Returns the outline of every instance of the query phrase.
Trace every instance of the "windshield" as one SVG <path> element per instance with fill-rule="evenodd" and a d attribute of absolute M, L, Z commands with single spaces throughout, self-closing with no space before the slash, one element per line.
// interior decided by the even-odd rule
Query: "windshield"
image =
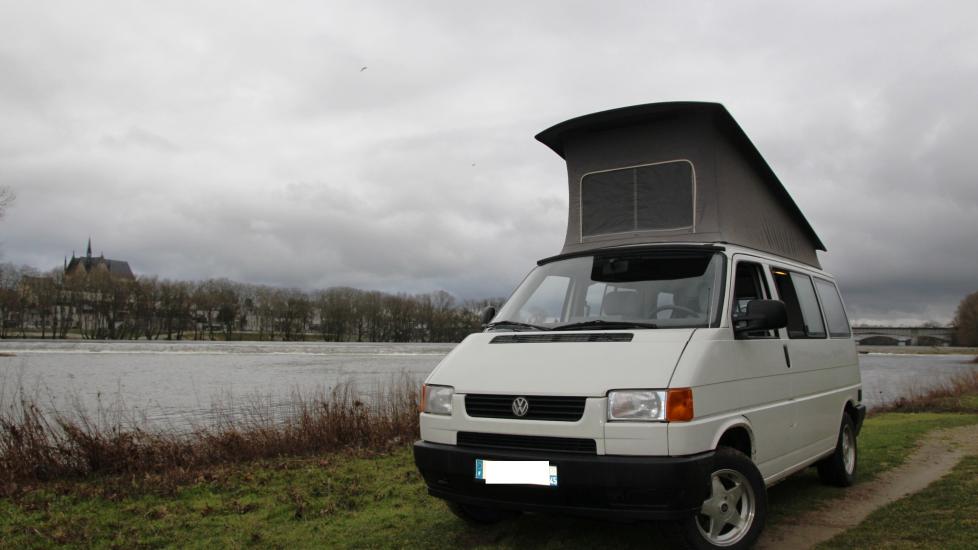
<path fill-rule="evenodd" d="M 551 262 L 538 267 L 531 272 L 492 321 L 498 329 L 520 329 L 516 326 L 506 326 L 504 322 L 532 325 L 544 329 L 571 327 L 582 324 L 581 328 L 622 328 L 624 324 L 639 328 L 684 328 L 717 326 L 724 257 L 721 253 L 645 251 L 574 257 Z"/>

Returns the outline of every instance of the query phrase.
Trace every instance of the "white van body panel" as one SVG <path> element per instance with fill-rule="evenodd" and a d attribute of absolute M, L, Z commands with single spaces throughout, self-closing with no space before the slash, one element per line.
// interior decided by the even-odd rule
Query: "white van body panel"
<path fill-rule="evenodd" d="M 732 419 L 743 417 L 753 426 L 754 440 L 754 459 L 761 473 L 766 476 L 766 467 L 777 469 L 781 466 L 777 460 L 793 450 L 794 415 L 792 405 L 790 370 L 786 367 L 782 342 L 778 339 L 764 340 L 733 340 L 732 329 L 700 329 L 690 342 L 671 382 L 673 387 L 693 387 L 695 420 L 688 423 L 674 423 L 670 425 L 670 449 L 674 455 L 692 454 L 704 450 L 722 435 L 721 429 Z"/>
<path fill-rule="evenodd" d="M 860 381 L 857 354 L 850 338 L 789 339 L 785 328 L 780 330 L 777 338 L 747 340 L 734 338 L 727 314 L 720 329 L 698 329 L 690 341 L 670 383 L 670 387 L 694 387 L 696 421 L 670 424 L 670 452 L 676 456 L 703 451 L 707 442 L 715 442 L 735 418 L 742 416 L 753 426 L 754 460 L 766 481 L 772 483 L 834 450 L 842 414 L 848 401 L 856 404 Z M 769 290 L 775 288 L 769 272 L 772 266 L 829 279 L 825 273 L 783 259 L 752 253 L 731 253 L 730 274 L 740 261 L 755 263 L 763 267 Z M 727 280 L 727 297 L 732 295 L 734 281 L 731 275 Z"/>
<path fill-rule="evenodd" d="M 464 413 L 464 394 L 455 394 L 453 401 L 453 409 L 460 412 L 450 417 L 422 413 L 420 419 L 423 440 L 435 443 L 455 445 L 457 432 L 462 431 L 519 435 L 535 435 L 559 437 L 592 438 L 596 440 L 598 455 L 668 456 L 667 424 L 663 423 L 607 423 L 606 418 L 607 398 L 587 399 L 583 416 L 578 422 L 557 422 L 524 420 L 517 422 L 500 419 L 471 417 Z"/>
<path fill-rule="evenodd" d="M 526 435 L 543 435 L 556 437 L 593 438 L 597 443 L 598 454 L 606 454 L 603 448 L 606 399 L 587 399 L 582 419 L 575 422 L 560 422 L 525 420 L 516 421 L 493 418 L 478 418 L 469 416 L 465 413 L 464 394 L 456 393 L 453 398 L 453 413 L 451 417 L 429 414 L 421 414 L 421 434 L 430 434 L 439 440 L 425 438 L 425 440 L 437 443 L 456 444 L 457 432 L 464 431 L 495 434 Z"/>
<path fill-rule="evenodd" d="M 591 342 L 491 343 L 494 338 L 514 334 L 503 332 L 476 333 L 469 336 L 453 350 L 429 376 L 427 384 L 454 386 L 456 393 L 527 395 L 554 395 L 604 397 L 609 390 L 625 388 L 667 388 L 676 364 L 695 329 L 664 329 L 660 330 L 628 330 L 633 336 L 631 342 Z M 571 335 L 575 332 L 563 332 L 558 334 Z"/>
<path fill-rule="evenodd" d="M 832 281 L 831 275 L 798 262 L 741 247 L 726 245 L 725 289 L 722 320 L 718 328 L 597 331 L 633 333 L 632 342 L 567 342 L 492 344 L 493 339 L 502 335 L 546 335 L 552 332 L 491 332 L 472 334 L 459 344 L 426 379 L 427 384 L 452 386 L 455 390 L 452 416 L 421 414 L 421 434 L 424 441 L 454 445 L 457 431 L 595 439 L 598 455 L 687 456 L 714 450 L 727 430 L 742 429 L 750 436 L 751 455 L 767 484 L 772 484 L 830 454 L 835 447 L 840 423 L 847 406 L 859 404 L 860 379 L 857 354 L 851 337 L 791 338 L 784 328 L 768 339 L 736 339 L 730 313 L 736 265 L 743 260 L 761 266 L 772 299 L 778 299 L 770 269 L 784 269 Z M 563 422 L 471 417 L 465 413 L 465 394 L 583 396 L 588 397 L 583 417 L 578 422 Z M 663 389 L 692 387 L 695 416 L 690 422 L 608 422 L 607 417 L 607 393 L 616 389 Z"/>

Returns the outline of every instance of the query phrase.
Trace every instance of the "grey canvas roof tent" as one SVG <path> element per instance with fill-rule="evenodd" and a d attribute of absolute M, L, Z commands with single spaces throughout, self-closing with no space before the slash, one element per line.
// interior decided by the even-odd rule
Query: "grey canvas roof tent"
<path fill-rule="evenodd" d="M 566 160 L 569 180 L 569 210 L 567 234 L 562 255 L 621 245 L 696 242 L 729 243 L 767 251 L 819 268 L 816 250 L 827 250 L 793 200 L 748 137 L 724 107 L 716 103 L 676 102 L 640 105 L 591 114 L 565 121 L 538 134 L 536 138 Z"/>

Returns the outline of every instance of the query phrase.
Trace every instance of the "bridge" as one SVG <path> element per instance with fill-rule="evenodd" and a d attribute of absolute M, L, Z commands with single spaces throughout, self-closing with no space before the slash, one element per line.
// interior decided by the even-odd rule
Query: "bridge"
<path fill-rule="evenodd" d="M 857 344 L 868 345 L 930 346 L 948 346 L 952 344 L 954 328 L 945 327 L 893 327 L 875 326 L 873 327 L 853 327 L 853 337 Z"/>

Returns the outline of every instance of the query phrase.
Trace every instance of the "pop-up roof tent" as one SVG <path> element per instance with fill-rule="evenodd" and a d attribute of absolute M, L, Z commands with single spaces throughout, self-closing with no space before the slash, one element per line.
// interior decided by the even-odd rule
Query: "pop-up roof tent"
<path fill-rule="evenodd" d="M 775 253 L 819 268 L 817 252 L 825 247 L 770 167 L 723 105 L 713 103 L 675 102 L 634 106 L 591 114 L 565 121 L 538 134 L 536 138 L 566 160 L 569 179 L 569 210 L 567 236 L 562 254 L 628 244 L 698 242 L 730 243 Z"/>

